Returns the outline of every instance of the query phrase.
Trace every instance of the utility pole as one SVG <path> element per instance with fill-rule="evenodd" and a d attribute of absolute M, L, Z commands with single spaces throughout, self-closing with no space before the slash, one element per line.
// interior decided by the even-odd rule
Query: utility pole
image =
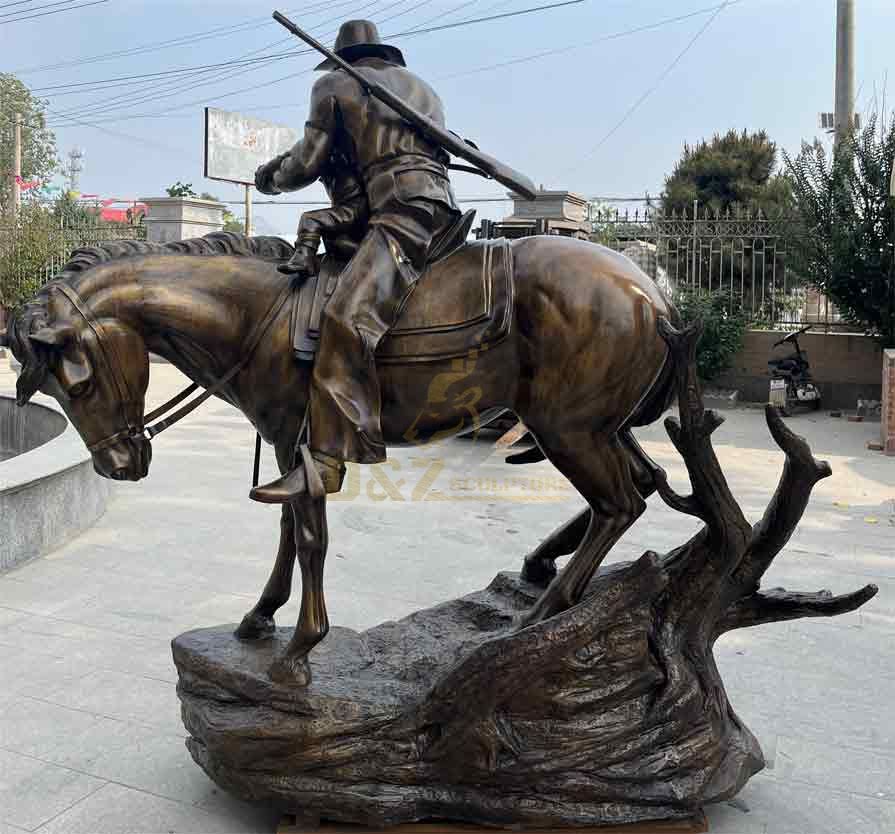
<path fill-rule="evenodd" d="M 252 216 L 252 186 L 248 184 L 245 184 L 245 192 L 244 207 L 245 211 L 244 226 L 245 236 L 251 236 L 252 232 L 253 219 Z"/>
<path fill-rule="evenodd" d="M 21 127 L 22 117 L 20 113 L 14 113 L 14 148 L 9 212 L 11 225 L 15 225 L 21 201 L 21 190 L 20 186 L 22 170 L 22 136 Z"/>
<path fill-rule="evenodd" d="M 68 181 L 69 191 L 74 192 L 79 192 L 79 177 L 83 170 L 83 160 L 84 154 L 82 150 L 78 148 L 73 148 L 68 155 L 69 163 L 63 170 L 63 174 Z"/>
<path fill-rule="evenodd" d="M 854 58 L 855 28 L 855 0 L 837 0 L 835 105 L 834 124 L 836 145 L 854 128 L 855 107 L 855 81 Z"/>

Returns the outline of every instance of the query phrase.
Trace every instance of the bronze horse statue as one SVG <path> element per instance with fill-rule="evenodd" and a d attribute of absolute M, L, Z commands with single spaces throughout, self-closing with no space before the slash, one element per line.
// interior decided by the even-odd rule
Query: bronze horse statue
<path fill-rule="evenodd" d="M 108 478 L 138 480 L 148 475 L 152 449 L 144 430 L 150 351 L 165 358 L 192 380 L 242 411 L 266 442 L 273 444 L 281 471 L 292 465 L 309 389 L 311 364 L 293 359 L 290 305 L 284 302 L 286 281 L 276 269 L 293 251 L 282 240 L 221 233 L 167 245 L 120 240 L 77 251 L 58 277 L 12 315 L 6 335 L 0 336 L 23 366 L 17 388 L 20 405 L 39 390 L 56 398 L 91 451 L 96 472 Z M 526 424 L 544 455 L 567 477 L 590 506 L 525 559 L 524 577 L 549 586 L 520 626 L 532 624 L 576 604 L 605 554 L 645 509 L 645 497 L 655 489 L 656 471 L 628 430 L 655 421 L 673 400 L 673 363 L 658 326 L 661 318 L 678 321 L 675 310 L 654 283 L 628 259 L 602 246 L 566 238 L 538 236 L 502 243 L 512 259 L 511 308 L 505 337 L 470 361 L 463 384 L 478 391 L 477 410 L 485 415 L 511 409 Z M 298 559 L 302 577 L 301 614 L 288 649 L 270 670 L 273 679 L 304 684 L 311 678 L 306 656 L 329 630 L 322 583 L 327 543 L 325 496 L 283 506 L 280 543 L 274 567 L 256 605 L 246 614 L 237 632 L 244 640 L 265 637 L 274 630 L 274 614 L 290 597 L 294 561 Z M 427 393 L 432 380 L 456 367 L 447 359 L 433 362 L 392 362 L 380 366 L 384 433 L 391 446 L 467 429 L 472 416 L 461 421 L 450 397 L 436 403 Z M 459 251 L 443 262 L 443 282 L 421 282 L 414 293 L 429 293 L 447 319 L 462 305 L 458 289 L 463 270 L 472 268 Z M 557 577 L 552 561 L 574 548 L 576 554 Z"/>

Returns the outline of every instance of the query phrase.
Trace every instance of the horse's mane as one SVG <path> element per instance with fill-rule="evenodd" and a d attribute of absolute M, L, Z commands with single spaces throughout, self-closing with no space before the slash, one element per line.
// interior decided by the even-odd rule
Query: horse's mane
<path fill-rule="evenodd" d="M 294 251 L 292 246 L 278 237 L 266 236 L 254 236 L 222 231 L 211 233 L 203 237 L 165 243 L 156 243 L 132 240 L 110 240 L 93 246 L 76 249 L 61 271 L 31 299 L 14 310 L 8 323 L 7 341 L 13 353 L 23 365 L 17 384 L 18 402 L 23 405 L 39 388 L 47 373 L 47 351 L 30 341 L 29 336 L 48 324 L 47 300 L 53 286 L 61 282 L 73 283 L 94 267 L 114 261 L 150 255 L 239 256 L 275 261 L 287 260 Z"/>
<path fill-rule="evenodd" d="M 219 231 L 211 233 L 203 237 L 165 243 L 158 243 L 134 240 L 112 240 L 74 250 L 69 260 L 53 280 L 66 280 L 77 276 L 98 265 L 126 258 L 150 255 L 187 255 L 206 256 L 223 255 L 258 258 L 268 260 L 287 260 L 295 250 L 290 244 L 280 238 L 271 236 L 248 236 L 239 233 Z"/>

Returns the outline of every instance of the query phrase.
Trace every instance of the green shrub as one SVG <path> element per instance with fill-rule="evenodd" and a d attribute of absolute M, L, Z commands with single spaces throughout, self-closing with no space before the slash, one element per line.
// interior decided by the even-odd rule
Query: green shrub
<path fill-rule="evenodd" d="M 676 293 L 675 304 L 684 322 L 689 324 L 698 319 L 702 321 L 703 333 L 697 349 L 697 367 L 700 378 L 704 381 L 709 381 L 720 375 L 730 367 L 734 357 L 742 347 L 749 318 L 737 300 L 732 300 L 729 292 L 719 290 L 713 291 L 686 289 Z"/>

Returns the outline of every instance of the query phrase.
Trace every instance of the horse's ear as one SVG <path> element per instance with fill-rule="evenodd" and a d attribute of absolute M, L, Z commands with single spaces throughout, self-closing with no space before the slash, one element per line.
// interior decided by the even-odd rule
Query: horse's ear
<path fill-rule="evenodd" d="M 69 324 L 55 324 L 53 325 L 44 327 L 34 333 L 29 334 L 29 339 L 34 342 L 53 348 L 59 348 L 75 336 L 75 328 Z"/>

